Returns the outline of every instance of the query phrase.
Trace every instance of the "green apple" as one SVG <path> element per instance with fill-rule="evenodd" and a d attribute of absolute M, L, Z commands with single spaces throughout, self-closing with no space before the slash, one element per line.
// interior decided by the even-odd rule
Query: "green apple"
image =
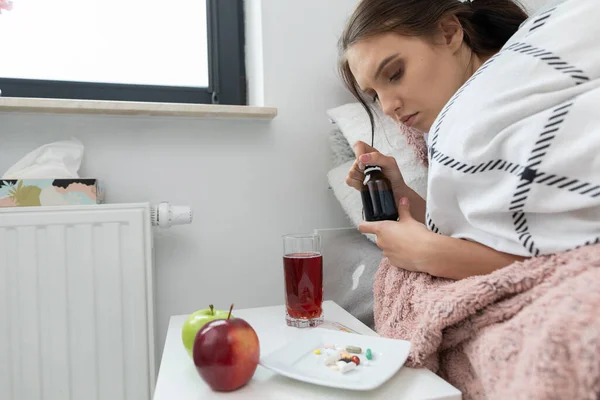
<path fill-rule="evenodd" d="M 211 321 L 221 319 L 228 319 L 229 311 L 219 310 L 215 310 L 213 305 L 211 304 L 209 309 L 205 309 L 199 310 L 191 314 L 185 322 L 182 328 L 182 341 L 190 357 L 193 357 L 193 347 L 196 336 L 199 330 L 206 324 Z"/>

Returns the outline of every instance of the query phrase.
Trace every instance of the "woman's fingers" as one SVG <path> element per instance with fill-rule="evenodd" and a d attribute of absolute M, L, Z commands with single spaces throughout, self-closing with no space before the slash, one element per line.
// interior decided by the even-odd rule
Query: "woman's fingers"
<path fill-rule="evenodd" d="M 364 179 L 364 174 L 361 169 L 359 161 L 355 161 L 349 171 L 348 175 L 346 179 L 346 183 L 350 186 L 356 188 L 354 189 L 360 190 L 362 183 Z"/>
<path fill-rule="evenodd" d="M 371 146 L 361 141 L 354 143 L 353 149 L 356 155 L 357 159 L 353 164 L 347 176 L 346 183 L 350 186 L 360 190 L 364 179 L 364 168 L 369 165 L 381 167 L 385 176 L 391 181 L 393 187 L 403 187 L 404 181 L 396 161 L 393 157 L 384 155 Z"/>
<path fill-rule="evenodd" d="M 371 165 L 378 166 L 385 170 L 389 170 L 397 168 L 396 162 L 394 158 L 389 156 L 386 156 L 378 152 L 372 152 L 361 155 L 358 159 L 359 162 L 364 165 Z"/>
<path fill-rule="evenodd" d="M 394 157 L 384 155 L 378 152 L 373 152 L 364 154 L 359 157 L 359 162 L 364 165 L 380 166 L 384 174 L 390 181 L 393 188 L 404 187 L 405 184 L 397 163 Z"/>
<path fill-rule="evenodd" d="M 357 159 L 363 154 L 377 152 L 377 150 L 371 146 L 361 141 L 357 141 L 352 147 Z"/>

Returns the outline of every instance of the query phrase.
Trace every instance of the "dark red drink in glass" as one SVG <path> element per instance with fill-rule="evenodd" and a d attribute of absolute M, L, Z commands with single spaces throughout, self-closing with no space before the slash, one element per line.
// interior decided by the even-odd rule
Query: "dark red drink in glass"
<path fill-rule="evenodd" d="M 286 305 L 286 321 L 289 326 L 302 327 L 314 327 L 323 323 L 322 303 L 323 299 L 323 261 L 321 251 L 321 238 L 317 235 L 289 235 L 284 237 L 284 258 L 283 256 Z"/>

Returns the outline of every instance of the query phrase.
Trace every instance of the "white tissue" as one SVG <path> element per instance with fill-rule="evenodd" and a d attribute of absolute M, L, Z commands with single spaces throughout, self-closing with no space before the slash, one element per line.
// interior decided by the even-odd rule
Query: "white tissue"
<path fill-rule="evenodd" d="M 78 140 L 74 138 L 70 140 L 51 143 L 40 147 L 28 154 L 6 171 L 2 178 L 5 179 L 58 179 L 79 178 L 78 171 L 80 167 L 84 150 L 84 145 Z"/>

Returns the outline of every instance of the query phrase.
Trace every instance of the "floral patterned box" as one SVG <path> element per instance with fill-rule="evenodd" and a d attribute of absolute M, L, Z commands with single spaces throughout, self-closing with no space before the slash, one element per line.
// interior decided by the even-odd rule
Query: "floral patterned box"
<path fill-rule="evenodd" d="M 4 180 L 0 179 L 0 207 L 46 206 L 71 205 L 80 205 L 99 204 L 103 202 L 103 192 L 97 180 L 95 179 L 84 179 L 74 178 L 72 179 L 35 179 L 13 180 Z"/>

